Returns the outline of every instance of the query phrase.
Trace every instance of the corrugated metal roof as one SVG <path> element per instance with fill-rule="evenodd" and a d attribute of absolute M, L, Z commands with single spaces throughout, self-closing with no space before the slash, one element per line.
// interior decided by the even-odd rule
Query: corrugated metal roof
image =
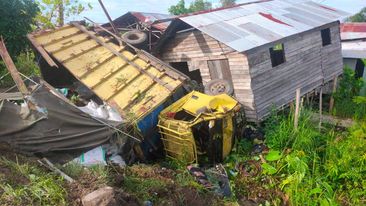
<path fill-rule="evenodd" d="M 85 27 L 74 25 L 66 26 L 49 32 L 31 35 L 39 45 L 40 45 L 78 79 L 95 93 L 99 97 L 113 106 L 126 118 L 130 115 L 137 119 L 148 113 L 165 101 L 172 94 L 174 90 L 181 86 L 184 80 L 179 75 L 166 65 L 155 61 L 151 58 L 138 53 L 134 54 L 129 51 L 127 47 L 121 47 L 110 42 L 110 39 L 98 36 L 93 32 L 85 32 Z M 93 39 L 89 34 L 91 34 L 99 40 Z M 122 59 L 119 55 L 122 55 Z"/>
<path fill-rule="evenodd" d="M 351 42 L 342 42 L 342 54 L 343 58 L 358 58 L 362 59 L 366 58 L 366 41 L 353 42 L 353 41 Z"/>
<path fill-rule="evenodd" d="M 342 19 L 348 16 L 348 13 L 338 10 L 307 0 L 270 0 L 268 1 L 253 2 L 248 4 L 235 6 L 229 8 L 219 9 L 181 17 L 179 19 L 196 28 L 219 41 L 240 52 L 246 51 L 251 49 L 291 35 L 303 32 L 310 29 Z"/>
<path fill-rule="evenodd" d="M 366 39 L 366 23 L 345 23 L 341 25 L 341 39 L 344 40 L 364 39 Z"/>

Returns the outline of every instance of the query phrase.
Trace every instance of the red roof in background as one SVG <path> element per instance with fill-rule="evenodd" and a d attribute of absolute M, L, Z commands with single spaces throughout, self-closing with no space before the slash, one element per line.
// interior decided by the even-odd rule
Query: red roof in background
<path fill-rule="evenodd" d="M 341 32 L 366 32 L 366 22 L 364 23 L 345 23 L 341 24 Z"/>

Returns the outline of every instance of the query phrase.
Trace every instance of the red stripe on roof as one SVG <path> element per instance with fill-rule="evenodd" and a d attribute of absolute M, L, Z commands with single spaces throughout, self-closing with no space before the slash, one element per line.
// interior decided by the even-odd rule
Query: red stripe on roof
<path fill-rule="evenodd" d="M 286 25 L 292 27 L 293 27 L 293 26 L 286 23 L 274 17 L 270 14 L 266 14 L 266 13 L 259 12 L 260 15 L 270 20 L 280 24 Z"/>
<path fill-rule="evenodd" d="M 328 10 L 336 12 L 337 10 L 323 5 L 320 5 L 320 7 Z"/>

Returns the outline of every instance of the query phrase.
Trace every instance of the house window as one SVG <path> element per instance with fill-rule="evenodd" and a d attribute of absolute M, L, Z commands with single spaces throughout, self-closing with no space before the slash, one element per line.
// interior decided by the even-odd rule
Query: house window
<path fill-rule="evenodd" d="M 323 46 L 330 45 L 331 43 L 331 38 L 330 29 L 329 28 L 321 30 L 322 44 Z"/>
<path fill-rule="evenodd" d="M 284 45 L 282 44 L 278 44 L 268 50 L 270 50 L 270 54 L 272 65 L 272 67 L 275 67 L 285 62 L 285 58 Z"/>

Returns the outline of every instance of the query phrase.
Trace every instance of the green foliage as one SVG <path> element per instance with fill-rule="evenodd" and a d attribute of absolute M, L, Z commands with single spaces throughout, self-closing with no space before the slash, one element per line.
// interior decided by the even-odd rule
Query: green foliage
<path fill-rule="evenodd" d="M 205 10 L 212 9 L 212 3 L 208 1 L 204 0 L 196 0 L 191 3 L 189 8 L 190 12 L 193 12 Z"/>
<path fill-rule="evenodd" d="M 16 56 L 20 53 L 26 51 L 29 45 L 26 36 L 26 34 L 32 31 L 32 27 L 35 23 L 35 17 L 39 11 L 37 4 L 32 0 L 0 0 L 0 12 L 1 16 L 0 21 L 0 35 L 4 38 L 9 52 L 12 57 Z"/>
<path fill-rule="evenodd" d="M 364 177 L 366 173 L 366 122 L 361 120 L 346 132 L 339 132 L 331 128 L 330 131 L 322 132 L 308 119 L 309 112 L 303 111 L 300 118 L 298 131 L 293 128 L 293 121 L 291 112 L 288 116 L 284 115 L 272 114 L 269 121 L 266 124 L 266 141 L 269 146 L 273 148 L 283 150 L 284 154 L 281 157 L 278 151 L 271 150 L 265 159 L 270 162 L 262 163 L 263 174 L 271 176 L 275 180 L 281 183 L 276 185 L 289 196 L 290 205 L 362 205 L 366 204 L 366 182 Z M 363 104 L 366 99 L 359 97 L 356 102 Z"/>
<path fill-rule="evenodd" d="M 35 57 L 33 52 L 23 52 L 16 57 L 14 62 L 18 70 L 18 71 L 27 76 L 31 76 L 34 75 L 39 76 L 40 74 L 40 70 L 36 63 L 35 64 L 34 59 Z M 3 87 L 10 87 L 14 85 L 15 85 L 9 73 L 8 75 L 1 79 L 0 80 L 0 88 Z M 0 78 L 3 76 L 8 73 L 4 63 L 0 60 Z"/>
<path fill-rule="evenodd" d="M 1 180 L 0 185 L 0 193 L 2 192 L 0 199 L 0 204 L 15 205 L 66 205 L 66 192 L 62 185 L 62 180 L 61 178 L 51 174 L 47 174 L 38 168 L 30 164 L 26 163 L 22 164 L 18 163 L 3 158 L 0 160 L 0 164 L 4 167 L 9 168 L 15 173 L 17 173 L 17 176 L 21 176 L 26 179 L 27 179 L 28 183 L 26 184 L 19 182 L 12 182 L 12 183 Z"/>
<path fill-rule="evenodd" d="M 265 159 L 268 161 L 276 161 L 280 159 L 281 159 L 282 156 L 280 151 L 272 150 L 266 155 Z"/>
<path fill-rule="evenodd" d="M 66 163 L 65 167 L 62 168 L 63 172 L 74 178 L 77 177 L 81 176 L 84 171 L 84 167 L 80 164 L 72 162 L 71 162 L 67 164 Z"/>
<path fill-rule="evenodd" d="M 222 7 L 226 7 L 235 5 L 236 4 L 236 0 L 220 0 L 220 3 Z"/>
<path fill-rule="evenodd" d="M 185 7 L 185 1 L 183 0 L 179 0 L 179 2 L 175 5 L 173 5 L 168 9 L 169 13 L 175 15 L 186 14 L 190 12 L 188 8 Z"/>
<path fill-rule="evenodd" d="M 333 114 L 342 117 L 347 117 L 349 118 L 354 117 L 357 119 L 366 116 L 366 105 L 358 105 L 353 99 L 360 94 L 360 91 L 364 83 L 362 79 L 355 79 L 354 75 L 355 75 L 354 71 L 345 67 L 343 76 L 339 84 L 337 91 L 333 94 L 335 101 L 335 105 L 334 109 Z"/>
<path fill-rule="evenodd" d="M 128 191 L 134 194 L 143 200 L 152 200 L 154 201 L 158 198 L 151 195 L 150 191 L 159 190 L 163 190 L 166 188 L 166 184 L 163 182 L 159 180 L 155 179 L 146 179 L 135 177 L 130 176 L 126 176 L 123 183 L 123 187 Z"/>
<path fill-rule="evenodd" d="M 294 126 L 293 112 L 286 116 L 276 113 L 272 113 L 272 114 L 265 123 L 266 142 L 269 147 L 278 150 L 284 150 L 285 148 L 300 149 L 306 151 L 307 153 L 311 153 L 317 145 L 322 144 L 321 135 L 317 129 L 317 125 L 311 122 L 311 114 L 308 110 L 303 110 L 300 115 L 298 129 L 295 131 Z"/>
<path fill-rule="evenodd" d="M 366 8 L 365 6 L 362 10 L 361 8 L 361 11 L 352 16 L 347 19 L 347 21 L 354 22 L 366 22 Z"/>
<path fill-rule="evenodd" d="M 76 16 L 80 14 L 84 11 L 88 9 L 92 9 L 92 7 L 90 3 L 86 4 L 79 0 L 39 0 L 39 5 L 42 11 L 42 12 L 38 14 L 36 18 L 38 22 L 38 26 L 44 28 L 52 28 L 56 26 L 62 26 L 64 25 L 64 21 L 73 16 Z"/>
<path fill-rule="evenodd" d="M 208 1 L 204 0 L 196 0 L 191 3 L 189 7 L 190 8 L 186 8 L 185 2 L 184 0 L 180 0 L 176 5 L 173 5 L 168 9 L 169 13 L 173 14 L 174 15 L 178 15 L 190 13 L 199 11 L 211 9 L 212 7 L 212 3 Z"/>

